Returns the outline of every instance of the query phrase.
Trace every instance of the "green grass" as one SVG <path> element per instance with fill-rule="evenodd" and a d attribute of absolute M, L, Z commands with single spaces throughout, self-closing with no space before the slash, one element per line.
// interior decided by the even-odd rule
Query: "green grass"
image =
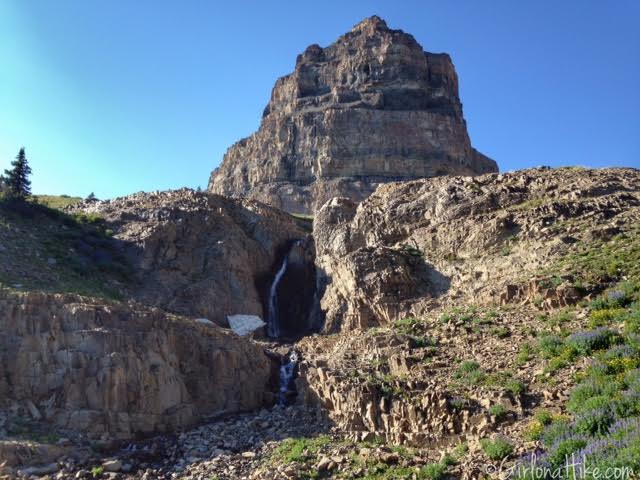
<path fill-rule="evenodd" d="M 507 408 L 500 404 L 496 404 L 491 406 L 488 410 L 489 414 L 497 418 L 498 419 L 502 418 L 506 415 L 508 411 Z"/>
<path fill-rule="evenodd" d="M 423 334 L 426 327 L 424 323 L 421 319 L 414 317 L 407 317 L 402 319 L 397 320 L 392 324 L 392 328 L 399 333 L 405 336 L 410 342 L 410 348 L 429 348 L 433 349 L 436 345 L 435 341 Z"/>
<path fill-rule="evenodd" d="M 515 205 L 516 206 L 510 207 L 514 210 L 519 211 L 525 211 L 540 207 L 541 206 L 547 204 L 548 200 L 541 198 L 534 198 Z"/>
<path fill-rule="evenodd" d="M 114 299 L 122 299 L 122 293 L 133 280 L 133 268 L 122 252 L 122 244 L 113 238 L 108 224 L 98 216 L 85 214 L 71 215 L 39 203 L 2 199 L 0 203 L 0 243 L 4 248 L 0 253 L 0 286 L 25 290 L 35 290 L 59 293 L 76 293 L 81 295 Z"/>
<path fill-rule="evenodd" d="M 511 334 L 510 330 L 507 327 L 503 326 L 497 326 L 491 329 L 492 336 L 493 335 L 499 338 L 506 338 L 510 336 Z"/>
<path fill-rule="evenodd" d="M 624 467 L 639 471 L 640 467 L 640 336 L 626 320 L 640 312 L 640 282 L 637 277 L 628 276 L 628 280 L 610 288 L 591 304 L 590 319 L 597 318 L 599 325 L 595 329 L 572 334 L 564 341 L 565 349 L 552 348 L 554 352 L 566 353 L 566 348 L 572 349 L 575 356 L 590 356 L 589 367 L 577 377 L 578 382 L 571 391 L 566 406 L 569 416 L 561 416 L 545 411 L 538 411 L 525 430 L 525 438 L 532 440 L 541 440 L 552 468 L 562 466 L 568 455 L 586 461 L 592 471 L 597 468 L 601 471 L 611 467 Z M 615 331 L 599 323 L 618 327 Z"/>
<path fill-rule="evenodd" d="M 493 440 L 487 439 L 481 439 L 480 444 L 483 451 L 488 458 L 495 461 L 500 461 L 507 457 L 513 453 L 513 446 L 510 442 L 505 439 L 501 438 L 497 438 Z"/>
<path fill-rule="evenodd" d="M 420 468 L 412 467 L 407 467 L 399 465 L 389 465 L 381 462 L 368 466 L 368 472 L 365 476 L 351 477 L 343 477 L 346 478 L 361 478 L 365 480 L 440 480 L 446 477 L 446 473 L 451 463 L 447 461 L 429 463 Z"/>
<path fill-rule="evenodd" d="M 36 202 L 41 204 L 49 208 L 61 210 L 69 206 L 71 206 L 81 202 L 83 199 L 80 197 L 73 197 L 65 195 L 36 195 L 32 197 Z"/>
<path fill-rule="evenodd" d="M 402 378 L 389 374 L 374 373 L 366 378 L 367 383 L 377 389 L 382 395 L 386 397 L 401 396 L 407 393 L 402 384 Z"/>
<path fill-rule="evenodd" d="M 483 371 L 478 363 L 472 360 L 466 360 L 460 363 L 460 364 L 454 373 L 454 378 L 455 378 L 464 384 L 471 385 L 478 385 L 482 383 L 486 377 L 486 375 Z"/>
<path fill-rule="evenodd" d="M 324 435 L 312 438 L 305 437 L 299 438 L 290 438 L 283 441 L 274 452 L 272 457 L 285 463 L 292 463 L 303 462 L 308 459 L 314 457 L 321 448 L 328 445 L 331 441 L 331 437 Z"/>
<path fill-rule="evenodd" d="M 630 231 L 616 235 L 610 241 L 600 241 L 582 244 L 575 250 L 562 258 L 548 270 L 557 272 L 564 271 L 576 277 L 574 283 L 597 285 L 599 284 L 618 280 L 625 276 L 629 278 L 640 278 L 640 228 L 635 228 Z"/>
<path fill-rule="evenodd" d="M 311 214 L 296 213 L 292 213 L 291 216 L 295 217 L 294 218 L 310 222 L 313 222 L 314 218 L 315 217 Z"/>
<path fill-rule="evenodd" d="M 424 252 L 416 245 L 411 245 L 407 243 L 402 243 L 398 248 L 399 251 L 405 255 L 412 257 L 420 258 L 424 257 Z"/>
<path fill-rule="evenodd" d="M 417 454 L 413 449 L 402 446 L 387 446 L 382 438 L 376 438 L 372 441 L 360 442 L 354 442 L 350 440 L 332 440 L 327 434 L 316 437 L 290 438 L 283 441 L 272 453 L 266 464 L 274 467 L 279 463 L 294 465 L 297 479 L 315 479 L 321 476 L 315 468 L 319 456 L 328 454 L 331 450 L 326 450 L 335 442 L 348 448 L 351 452 L 346 461 L 341 465 L 340 473 L 334 472 L 332 478 L 358 478 L 368 480 L 440 480 L 446 477 L 448 468 L 456 463 L 466 452 L 459 449 L 460 456 L 445 455 L 440 462 L 427 463 L 420 466 L 407 466 L 406 462 L 411 460 Z M 399 456 L 400 460 L 397 464 L 381 462 L 377 457 L 362 456 L 359 452 L 363 447 L 370 448 L 384 447 Z"/>
<path fill-rule="evenodd" d="M 101 466 L 95 466 L 97 467 L 93 467 L 90 472 L 93 478 L 100 477 L 104 472 L 104 468 Z"/>
<path fill-rule="evenodd" d="M 517 366 L 521 366 L 527 363 L 531 358 L 533 349 L 529 343 L 522 344 L 518 353 L 516 357 L 515 363 Z"/>
<path fill-rule="evenodd" d="M 314 216 L 309 214 L 295 213 L 291 214 L 292 218 L 293 217 L 296 224 L 305 231 L 311 233 L 313 229 Z"/>
<path fill-rule="evenodd" d="M 523 394 L 526 390 L 526 385 L 509 371 L 503 371 L 486 373 L 476 361 L 470 360 L 465 360 L 459 364 L 453 374 L 454 379 L 461 385 L 466 386 L 484 386 L 491 389 L 507 391 L 516 396 Z"/>

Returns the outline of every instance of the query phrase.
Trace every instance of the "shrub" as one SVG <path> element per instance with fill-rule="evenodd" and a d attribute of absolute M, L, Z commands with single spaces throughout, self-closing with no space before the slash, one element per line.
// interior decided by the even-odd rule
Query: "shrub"
<path fill-rule="evenodd" d="M 423 479 L 432 480 L 439 480 L 444 477 L 447 467 L 447 465 L 440 463 L 431 463 L 424 466 L 420 471 L 419 478 Z"/>
<path fill-rule="evenodd" d="M 475 385 L 479 384 L 485 377 L 484 373 L 477 362 L 470 360 L 466 360 L 461 363 L 454 374 L 454 377 L 468 384 Z"/>
<path fill-rule="evenodd" d="M 611 409 L 616 418 L 626 418 L 640 415 L 640 391 L 629 389 L 630 390 L 623 391 L 620 397 L 611 403 Z"/>
<path fill-rule="evenodd" d="M 545 369 L 545 373 L 553 373 L 567 366 L 574 360 L 576 355 L 574 350 L 571 348 L 565 348 L 559 356 L 554 357 L 550 359 Z"/>
<path fill-rule="evenodd" d="M 575 431 L 591 436 L 600 436 L 608 433 L 609 427 L 613 424 L 615 419 L 611 409 L 607 406 L 603 405 L 598 408 L 585 410 L 582 414 L 578 415 L 575 420 Z"/>
<path fill-rule="evenodd" d="M 606 309 L 594 310 L 590 312 L 590 317 L 589 324 L 592 328 L 605 326 L 609 324 L 614 321 L 618 321 L 623 320 L 627 310 L 623 308 L 608 308 Z"/>
<path fill-rule="evenodd" d="M 453 450 L 453 456 L 458 459 L 458 460 L 462 458 L 468 453 L 469 449 L 468 444 L 466 443 L 459 443 Z"/>
<path fill-rule="evenodd" d="M 632 358 L 637 357 L 638 353 L 636 349 L 629 345 L 624 344 L 622 345 L 616 345 L 608 349 L 604 354 L 602 358 L 606 361 L 614 360 L 619 359 Z"/>
<path fill-rule="evenodd" d="M 545 409 L 540 409 L 534 414 L 534 418 L 541 423 L 541 424 L 545 426 L 551 424 L 555 417 L 552 413 Z"/>
<path fill-rule="evenodd" d="M 411 331 L 418 325 L 420 321 L 415 317 L 407 317 L 402 319 L 396 320 L 393 325 L 396 328 L 401 331 Z"/>
<path fill-rule="evenodd" d="M 631 390 L 638 391 L 640 392 L 640 369 L 636 368 L 625 373 L 624 378 L 624 383 L 627 388 Z"/>
<path fill-rule="evenodd" d="M 576 438 L 572 437 L 559 440 L 550 450 L 547 460 L 552 466 L 557 467 L 564 465 L 566 460 L 571 458 L 571 455 L 574 454 L 587 445 L 587 440 L 579 437 Z"/>
<path fill-rule="evenodd" d="M 424 336 L 409 335 L 408 337 L 410 341 L 412 348 L 420 348 L 435 347 L 435 343 L 434 340 Z"/>
<path fill-rule="evenodd" d="M 541 439 L 546 426 L 550 425 L 554 422 L 562 422 L 566 421 L 565 417 L 559 414 L 552 413 L 545 409 L 540 409 L 534 414 L 534 418 L 526 425 L 524 432 L 524 438 L 533 441 Z"/>
<path fill-rule="evenodd" d="M 605 294 L 592 301 L 591 306 L 593 310 L 617 308 L 625 307 L 632 303 L 637 297 L 639 288 L 638 284 L 631 282 L 622 282 L 616 286 L 616 288 L 611 290 Z"/>
<path fill-rule="evenodd" d="M 618 340 L 619 336 L 616 332 L 606 328 L 598 328 L 594 330 L 578 332 L 571 335 L 567 338 L 567 344 L 571 347 L 578 353 L 582 355 L 588 355 L 594 351 L 607 348 Z"/>
<path fill-rule="evenodd" d="M 465 398 L 459 397 L 455 397 L 450 400 L 450 404 L 453 409 L 456 410 L 460 410 L 464 409 L 467 405 L 467 401 Z"/>
<path fill-rule="evenodd" d="M 640 334 L 636 333 L 627 333 L 624 340 L 626 344 L 632 347 L 638 351 L 639 353 L 640 351 Z"/>
<path fill-rule="evenodd" d="M 95 466 L 97 467 L 93 467 L 90 472 L 93 478 L 98 477 L 102 475 L 104 471 L 104 468 L 101 466 Z"/>
<path fill-rule="evenodd" d="M 480 440 L 481 447 L 483 451 L 488 458 L 492 460 L 497 461 L 501 460 L 509 456 L 513 451 L 513 446 L 510 442 L 505 439 L 501 438 L 496 438 L 495 440 L 485 439 Z"/>
<path fill-rule="evenodd" d="M 558 439 L 562 438 L 567 437 L 572 433 L 572 429 L 570 423 L 567 419 L 561 419 L 553 422 L 545 428 L 544 432 L 542 436 L 542 440 L 545 445 L 549 447 L 553 445 Z"/>
<path fill-rule="evenodd" d="M 576 319 L 575 312 L 566 309 L 561 311 L 555 315 L 549 318 L 548 321 L 551 325 L 558 326 L 568 323 Z"/>
<path fill-rule="evenodd" d="M 538 348 L 541 354 L 545 358 L 551 358 L 560 355 L 564 347 L 564 343 L 562 339 L 556 335 L 546 335 L 539 339 L 538 344 Z"/>
<path fill-rule="evenodd" d="M 510 392 L 515 396 L 521 395 L 526 389 L 526 388 L 523 382 L 517 379 L 509 379 L 505 385 L 505 389 Z"/>
<path fill-rule="evenodd" d="M 516 365 L 520 365 L 519 366 L 523 365 L 529 361 L 531 356 L 532 351 L 531 346 L 529 343 L 524 343 L 521 347 L 516 357 Z"/>
<path fill-rule="evenodd" d="M 574 388 L 571 393 L 567 406 L 568 410 L 574 413 L 581 413 L 591 408 L 597 408 L 597 402 L 601 400 L 593 400 L 597 398 L 613 398 L 617 396 L 621 389 L 622 385 L 620 381 L 616 381 L 608 376 L 598 377 L 594 375 L 588 377 Z"/>
<path fill-rule="evenodd" d="M 490 414 L 498 419 L 499 419 L 505 416 L 508 411 L 507 408 L 500 404 L 496 404 L 491 406 L 488 410 Z"/>
<path fill-rule="evenodd" d="M 506 327 L 502 326 L 498 326 L 492 329 L 492 334 L 499 338 L 505 338 L 510 336 L 511 334 L 510 330 Z"/>
<path fill-rule="evenodd" d="M 640 333 L 640 305 L 630 311 L 624 318 L 624 326 L 626 334 L 632 333 L 636 333 L 636 334 Z"/>
<path fill-rule="evenodd" d="M 523 431 L 523 436 L 526 440 L 535 441 L 539 440 L 541 438 L 544 431 L 545 425 L 538 420 L 534 419 L 529 421 L 525 427 Z"/>

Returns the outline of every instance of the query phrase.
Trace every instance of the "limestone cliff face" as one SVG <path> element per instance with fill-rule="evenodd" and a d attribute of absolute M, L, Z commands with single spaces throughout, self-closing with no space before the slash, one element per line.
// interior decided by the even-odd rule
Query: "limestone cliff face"
<path fill-rule="evenodd" d="M 575 251 L 575 245 L 589 245 L 597 235 L 606 238 L 634 228 L 640 215 L 640 171 L 633 169 L 554 169 L 542 168 L 499 175 L 494 174 L 475 177 L 444 177 L 386 184 L 357 206 L 347 198 L 336 198 L 324 205 L 314 220 L 319 292 L 327 331 L 362 329 L 387 324 L 410 315 L 421 315 L 439 305 L 475 303 L 497 304 L 515 300 L 529 302 L 536 298 L 546 307 L 555 309 L 579 298 L 569 279 L 557 288 L 548 287 L 548 279 L 538 277 L 546 267 L 556 275 L 561 275 L 559 259 Z"/>
<path fill-rule="evenodd" d="M 264 303 L 273 274 L 292 243 L 306 235 L 288 214 L 252 200 L 233 199 L 183 189 L 156 193 L 140 193 L 121 198 L 78 206 L 79 211 L 98 215 L 107 220 L 114 231 L 114 237 L 121 241 L 136 271 L 137 285 L 132 289 L 131 296 L 140 302 L 191 317 L 204 317 L 224 326 L 228 315 L 249 314 L 266 318 Z"/>
<path fill-rule="evenodd" d="M 297 59 L 294 72 L 277 80 L 258 132 L 234 144 L 226 154 L 220 167 L 212 173 L 208 190 L 224 195 L 249 196 L 291 212 L 314 212 L 331 197 L 343 195 L 358 201 L 367 197 L 379 183 L 449 174 L 471 175 L 497 171 L 496 163 L 471 147 L 458 94 L 458 80 L 449 55 L 426 53 L 412 36 L 400 30 L 392 30 L 377 16 L 363 21 L 328 47 L 310 46 Z"/>
<path fill-rule="evenodd" d="M 214 325 L 202 325 L 195 321 L 139 305 L 91 300 L 73 295 L 56 295 L 36 293 L 14 294 L 0 291 L 0 395 L 3 407 L 14 405 L 17 411 L 25 410 L 34 418 L 43 418 L 58 426 L 98 437 L 104 434 L 118 438 L 129 438 L 135 434 L 168 431 L 190 425 L 211 415 L 232 413 L 261 407 L 268 400 L 269 382 L 274 367 L 259 345 Z"/>

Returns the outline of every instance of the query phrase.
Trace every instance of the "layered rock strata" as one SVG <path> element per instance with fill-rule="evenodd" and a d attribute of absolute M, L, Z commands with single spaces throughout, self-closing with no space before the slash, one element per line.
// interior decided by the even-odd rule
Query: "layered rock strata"
<path fill-rule="evenodd" d="M 400 30 L 391 30 L 382 19 L 374 16 L 366 19 L 326 48 L 311 44 L 297 59 L 294 72 L 277 80 L 257 132 L 233 145 L 225 154 L 222 164 L 210 175 L 209 190 L 219 194 L 251 197 L 295 213 L 312 213 L 333 196 L 344 196 L 359 201 L 369 196 L 378 184 L 392 181 L 451 174 L 471 175 L 497 171 L 496 163 L 471 147 L 458 93 L 458 79 L 449 55 L 425 52 L 412 36 Z"/>
<path fill-rule="evenodd" d="M 475 177 L 443 177 L 382 185 L 365 201 L 358 205 L 348 198 L 335 198 L 323 206 L 314 221 L 320 303 L 326 331 L 351 330 L 387 324 L 409 315 L 420 315 L 444 304 L 525 302 L 540 301 L 542 306 L 553 308 L 574 303 L 580 298 L 570 278 L 559 278 L 555 286 L 539 276 L 579 245 L 587 245 L 633 229 L 640 217 L 640 171 L 633 169 L 611 169 L 593 170 L 578 168 L 549 169 L 541 168 L 499 175 L 492 174 Z M 563 274 L 560 263 L 548 276 Z"/>
<path fill-rule="evenodd" d="M 73 295 L 0 293 L 0 395 L 3 407 L 36 420 L 46 420 L 59 427 L 99 438 L 105 434 L 112 438 L 129 438 L 136 434 L 169 431 L 188 426 L 209 417 L 259 408 L 269 401 L 270 381 L 275 366 L 264 354 L 261 346 L 214 325 L 207 325 L 138 305 L 92 301 Z"/>
<path fill-rule="evenodd" d="M 136 284 L 131 289 L 132 296 L 139 302 L 159 307 L 183 315 L 206 318 L 226 327 L 228 315 L 245 314 L 266 318 L 265 303 L 273 273 L 293 243 L 307 235 L 286 213 L 252 200 L 232 199 L 185 189 L 173 191 L 150 193 L 140 193 L 108 201 L 79 205 L 76 210 L 104 218 L 120 241 L 134 268 Z"/>

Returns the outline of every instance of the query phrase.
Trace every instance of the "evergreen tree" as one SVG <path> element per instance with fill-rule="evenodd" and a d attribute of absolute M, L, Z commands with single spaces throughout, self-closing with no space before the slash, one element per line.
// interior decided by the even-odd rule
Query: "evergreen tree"
<path fill-rule="evenodd" d="M 11 163 L 12 169 L 4 171 L 6 176 L 5 180 L 7 188 L 12 195 L 19 198 L 23 198 L 31 194 L 31 182 L 28 178 L 32 172 L 25 154 L 25 150 L 23 146 L 20 150 L 15 160 Z"/>
<path fill-rule="evenodd" d="M 94 192 L 91 192 L 85 199 L 86 202 L 94 202 L 98 201 L 98 199 L 95 195 Z"/>

